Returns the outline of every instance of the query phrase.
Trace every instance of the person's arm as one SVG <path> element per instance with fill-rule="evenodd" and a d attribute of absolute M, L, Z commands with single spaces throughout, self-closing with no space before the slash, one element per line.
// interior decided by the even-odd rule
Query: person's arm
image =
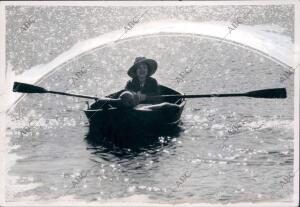
<path fill-rule="evenodd" d="M 147 95 L 150 96 L 156 96 L 160 95 L 159 85 L 158 84 L 156 80 L 154 78 L 151 82 L 151 87 L 150 87 L 151 89 Z"/>
<path fill-rule="evenodd" d="M 155 79 L 155 81 L 154 94 L 158 96 L 159 94 L 160 96 L 160 90 L 159 85 Z"/>
<path fill-rule="evenodd" d="M 128 91 L 133 94 L 134 100 L 134 101 L 138 103 L 135 103 L 138 104 L 140 102 L 145 100 L 145 98 L 143 95 L 142 97 L 140 93 L 137 93 L 134 91 L 133 80 L 129 80 L 126 85 L 125 88 L 126 91 Z"/>
<path fill-rule="evenodd" d="M 128 81 L 127 82 L 125 88 L 125 90 L 127 90 L 131 91 L 132 89 L 132 81 L 130 80 Z"/>
<path fill-rule="evenodd" d="M 147 101 L 154 104 L 157 103 L 159 103 L 163 100 L 160 98 L 151 98 L 151 96 L 158 96 L 160 95 L 160 91 L 159 86 L 156 80 L 154 78 L 151 82 L 151 89 L 147 95 L 146 101 Z"/>

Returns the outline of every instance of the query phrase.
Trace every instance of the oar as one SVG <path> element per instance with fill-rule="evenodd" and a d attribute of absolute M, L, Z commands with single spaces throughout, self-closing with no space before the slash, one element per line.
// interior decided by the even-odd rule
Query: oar
<path fill-rule="evenodd" d="M 67 93 L 63 92 L 51 91 L 47 90 L 44 88 L 37 86 L 29 84 L 17 82 L 14 82 L 13 91 L 13 92 L 28 93 L 48 93 L 62 95 L 77 97 L 82 98 L 93 99 L 99 101 L 103 101 L 109 103 L 115 103 L 120 102 L 120 99 L 101 98 L 96 97 L 94 96 L 90 96 L 75 94 Z"/>
<path fill-rule="evenodd" d="M 268 89 L 252 91 L 245 93 L 241 93 L 219 94 L 215 94 L 193 95 L 169 95 L 151 96 L 147 97 L 147 99 L 158 98 L 166 98 L 170 97 L 179 98 L 200 98 L 221 97 L 239 97 L 241 96 L 257 98 L 286 98 L 287 96 L 286 89 L 284 88 L 274 88 L 272 89 Z M 28 93 L 50 93 L 54 94 L 70 96 L 91 99 L 113 103 L 120 103 L 121 99 L 101 98 L 101 99 L 97 97 L 66 93 L 65 92 L 49 91 L 44 88 L 24 83 L 16 82 L 14 84 L 13 91 L 15 92 Z"/>
<path fill-rule="evenodd" d="M 287 97 L 286 89 L 284 88 L 275 88 L 271 89 L 268 89 L 252 91 L 245 93 L 239 93 L 219 94 L 214 94 L 194 95 L 170 95 L 152 96 L 148 98 L 166 98 L 170 97 L 179 98 L 201 98 L 220 97 L 238 97 L 243 96 L 247 97 L 260 98 L 275 98 L 282 99 Z"/>

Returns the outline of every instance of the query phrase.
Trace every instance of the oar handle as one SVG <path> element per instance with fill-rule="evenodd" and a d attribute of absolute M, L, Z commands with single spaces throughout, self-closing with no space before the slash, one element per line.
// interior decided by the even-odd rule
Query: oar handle
<path fill-rule="evenodd" d="M 63 95 L 77 97 L 91 99 L 97 100 L 100 98 L 92 96 L 88 96 L 76 94 L 67 93 L 63 92 L 51 91 L 47 91 L 47 93 L 57 94 L 59 95 Z"/>
<path fill-rule="evenodd" d="M 104 98 L 100 98 L 92 96 L 88 96 L 76 94 L 67 93 L 63 92 L 52 91 L 48 91 L 48 93 L 56 94 L 60 95 L 64 95 L 69 96 L 82 98 L 93 99 L 96 101 L 98 101 L 110 103 L 118 103 L 122 100 L 120 99 Z"/>
<path fill-rule="evenodd" d="M 167 95 L 155 96 L 152 98 L 161 98 L 159 97 L 165 98 L 169 98 L 167 97 L 173 98 L 171 97 L 180 98 L 202 98 L 219 97 L 229 97 L 240 96 L 238 97 L 242 96 L 246 96 L 246 94 L 240 93 L 234 93 L 232 94 L 213 94 L 197 95 Z"/>
<path fill-rule="evenodd" d="M 201 98 L 220 97 L 238 97 L 242 96 L 256 98 L 269 98 L 276 99 L 274 98 L 280 99 L 287 98 L 287 93 L 285 88 L 270 88 L 272 89 L 267 89 L 252 91 L 245 93 L 238 93 L 218 94 L 211 94 L 191 95 L 175 95 L 177 94 L 170 95 L 154 96 L 150 97 L 150 99 L 153 98 L 153 99 L 158 98 L 166 98 L 170 97 L 179 98 Z"/>

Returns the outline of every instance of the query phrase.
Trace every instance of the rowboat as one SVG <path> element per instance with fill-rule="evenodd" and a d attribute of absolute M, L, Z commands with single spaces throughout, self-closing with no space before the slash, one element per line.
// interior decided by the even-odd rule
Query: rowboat
<path fill-rule="evenodd" d="M 133 108 L 119 107 L 108 102 L 97 101 L 90 106 L 84 112 L 89 121 L 89 134 L 93 134 L 93 141 L 97 141 L 101 142 L 104 140 L 120 146 L 128 146 L 133 144 L 149 142 L 154 137 L 164 134 L 173 133 L 179 130 L 177 126 L 180 121 L 180 118 L 186 102 L 185 98 L 179 97 L 164 97 L 162 102 L 157 104 L 140 104 Z M 161 95 L 183 95 L 183 94 L 168 87 L 160 85 L 160 89 Z M 117 99 L 124 90 L 117 91 L 119 92 L 108 95 L 106 98 Z"/>

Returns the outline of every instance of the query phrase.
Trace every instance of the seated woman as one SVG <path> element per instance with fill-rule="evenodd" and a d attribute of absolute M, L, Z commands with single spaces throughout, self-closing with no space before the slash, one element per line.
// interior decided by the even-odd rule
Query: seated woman
<path fill-rule="evenodd" d="M 150 96 L 160 95 L 159 86 L 155 78 L 150 77 L 156 72 L 157 68 L 157 61 L 143 57 L 137 57 L 133 65 L 129 69 L 127 73 L 132 79 L 127 82 L 125 89 L 126 91 L 121 94 L 120 98 L 124 101 L 125 105 L 132 106 L 143 103 L 157 103 L 159 99 L 151 100 Z"/>
<path fill-rule="evenodd" d="M 136 57 L 134 64 L 128 71 L 128 75 L 133 79 L 128 81 L 126 85 L 125 90 L 120 96 L 124 105 L 128 107 L 134 107 L 140 104 L 145 104 L 149 103 L 149 105 L 139 105 L 138 110 L 157 110 L 167 108 L 171 111 L 174 109 L 178 109 L 179 106 L 175 104 L 166 102 L 162 102 L 162 98 L 152 98 L 152 96 L 156 96 L 160 95 L 159 86 L 155 78 L 150 77 L 155 73 L 157 69 L 157 62 L 151 59 L 147 59 L 144 57 Z"/>

